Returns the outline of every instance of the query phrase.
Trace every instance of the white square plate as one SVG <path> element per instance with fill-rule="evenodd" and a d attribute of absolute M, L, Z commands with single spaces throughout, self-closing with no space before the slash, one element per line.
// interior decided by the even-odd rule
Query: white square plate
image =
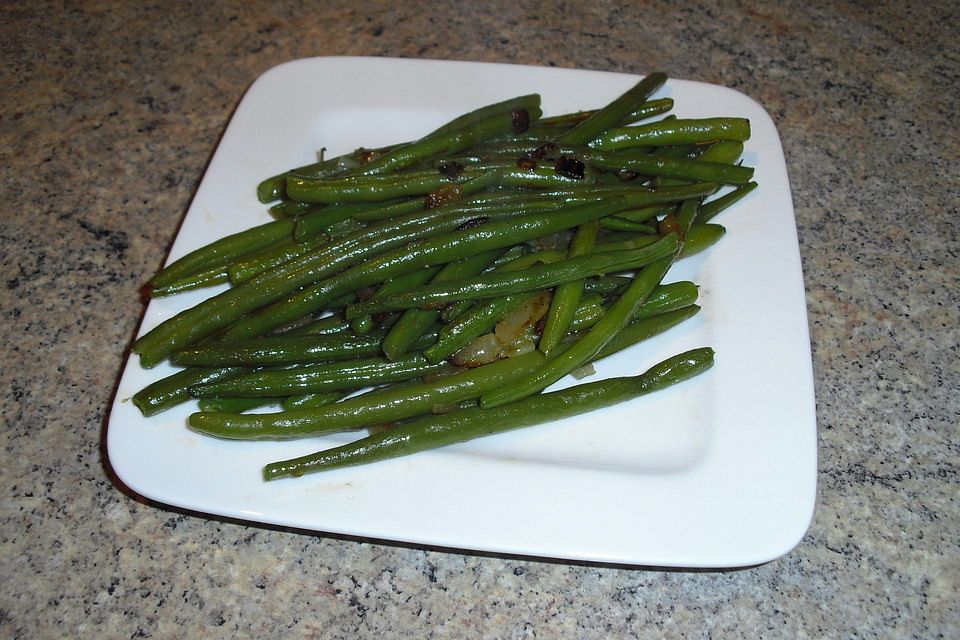
<path fill-rule="evenodd" d="M 605 562 L 684 567 L 732 567 L 761 563 L 782 555 L 799 542 L 810 522 L 815 498 L 816 436 L 812 375 L 803 283 L 789 184 L 777 128 L 760 104 L 733 89 L 672 79 L 657 95 L 674 97 L 680 117 L 741 116 L 751 119 L 753 136 L 746 145 L 744 163 L 755 167 L 759 188 L 716 220 L 728 228 L 727 236 L 709 251 L 675 265 L 667 280 L 691 279 L 701 285 L 703 312 L 685 324 L 597 364 L 598 376 L 633 375 L 682 350 L 709 345 L 717 350 L 716 366 L 709 372 L 666 391 L 594 413 L 394 461 L 264 484 L 261 466 L 344 442 L 349 436 L 280 443 L 231 443 L 200 436 L 184 427 L 194 402 L 147 419 L 127 400 L 141 387 L 174 371 L 165 364 L 147 372 L 131 357 L 122 376 L 108 426 L 108 454 L 116 474 L 134 491 L 160 502 L 206 513 L 327 532 L 457 548 Z M 541 92 L 546 116 L 604 105 L 639 80 L 624 74 L 494 64 L 373 58 L 318 58 L 293 61 L 269 70 L 253 84 L 238 107 L 198 189 L 170 255 L 170 261 L 216 238 L 268 220 L 253 191 L 263 177 L 313 161 L 322 146 L 330 157 L 363 146 L 373 147 L 416 137 L 477 106 L 524 93 Z M 210 293 L 206 291 L 151 301 L 141 327 L 141 334 Z"/>

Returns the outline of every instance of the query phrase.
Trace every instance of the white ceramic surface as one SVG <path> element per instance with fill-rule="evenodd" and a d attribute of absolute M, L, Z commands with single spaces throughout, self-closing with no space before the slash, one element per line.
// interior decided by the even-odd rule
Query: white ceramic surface
<path fill-rule="evenodd" d="M 753 134 L 745 149 L 744 163 L 755 167 L 759 189 L 714 220 L 727 226 L 728 235 L 710 251 L 675 265 L 667 280 L 691 279 L 701 285 L 701 314 L 667 333 L 597 364 L 598 377 L 636 374 L 668 356 L 696 346 L 714 346 L 717 365 L 704 375 L 660 393 L 587 415 L 398 460 L 266 484 L 259 475 L 262 465 L 348 441 L 343 436 L 284 443 L 229 443 L 199 436 L 184 427 L 193 402 L 145 420 L 128 399 L 141 387 L 174 371 L 166 365 L 144 371 L 132 357 L 123 373 L 108 425 L 108 455 L 116 474 L 134 491 L 160 502 L 206 513 L 321 531 L 463 549 L 631 564 L 691 567 L 732 567 L 762 563 L 784 554 L 799 542 L 811 520 L 815 498 L 816 438 L 812 373 L 803 283 L 790 190 L 780 141 L 773 121 L 759 104 L 732 89 L 673 79 L 656 95 L 674 97 L 679 117 L 740 116 L 751 118 Z M 323 146 L 328 155 L 415 138 L 446 120 L 485 103 L 535 91 L 541 93 L 546 116 L 605 104 L 638 80 L 625 74 L 493 64 L 372 58 L 319 58 L 293 61 L 269 70 L 251 86 L 235 113 L 199 187 L 170 254 L 171 261 L 216 238 L 268 220 L 254 193 L 255 184 L 266 176 L 313 160 Z M 150 302 L 140 333 L 209 294 L 205 291 Z"/>

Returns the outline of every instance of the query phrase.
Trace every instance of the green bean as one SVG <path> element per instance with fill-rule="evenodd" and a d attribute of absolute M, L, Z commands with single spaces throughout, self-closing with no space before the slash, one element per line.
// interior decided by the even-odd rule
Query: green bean
<path fill-rule="evenodd" d="M 370 222 L 390 219 L 419 210 L 433 208 L 430 193 L 425 197 L 412 199 L 382 206 L 354 214 L 355 219 L 362 222 Z M 475 177 L 459 184 L 450 183 L 443 185 L 442 189 L 455 188 L 460 197 L 471 195 L 498 184 L 501 175 L 498 171 L 494 170 L 480 173 Z M 463 207 L 462 203 L 453 203 L 449 206 Z"/>
<path fill-rule="evenodd" d="M 493 220 L 480 226 L 436 236 L 421 243 L 390 251 L 315 284 L 286 299 L 267 306 L 234 325 L 226 334 L 230 339 L 239 339 L 255 336 L 319 309 L 332 298 L 350 291 L 428 266 L 443 264 L 462 257 L 504 247 L 569 228 L 590 220 L 609 215 L 630 204 L 629 199 L 623 196 L 591 205 L 580 205 L 565 207 L 545 216 L 539 214 L 523 215 L 507 220 Z M 690 187 L 677 187 L 673 189 L 686 189 Z"/>
<path fill-rule="evenodd" d="M 686 233 L 686 238 L 678 258 L 694 255 L 710 247 L 722 238 L 725 233 L 725 228 L 720 225 L 710 224 L 693 224 Z M 632 249 L 650 245 L 657 241 L 660 236 L 652 235 L 636 235 L 628 240 L 598 244 L 594 251 L 596 252 Z"/>
<path fill-rule="evenodd" d="M 339 174 L 347 170 L 371 164 L 399 147 L 408 147 L 411 143 L 400 144 L 371 150 L 360 148 L 350 154 L 304 166 L 269 178 L 260 183 L 257 190 L 258 198 L 264 203 L 279 199 L 282 195 L 286 179 L 292 175 L 322 177 Z M 438 136 L 479 122 L 499 113 L 513 112 L 513 110 L 538 108 L 540 103 L 539 95 L 526 95 L 485 106 L 458 117 L 424 137 Z M 380 160 L 381 165 L 387 161 Z"/>
<path fill-rule="evenodd" d="M 695 219 L 697 223 L 705 223 L 712 219 L 726 208 L 734 204 L 751 192 L 759 185 L 755 182 L 749 182 L 738 187 L 729 193 L 713 200 L 702 204 Z"/>
<path fill-rule="evenodd" d="M 463 165 L 473 165 L 505 161 L 516 163 L 519 158 L 531 156 L 535 152 L 547 145 L 554 160 L 560 155 L 576 154 L 582 149 L 578 147 L 556 145 L 548 140 L 530 139 L 514 139 L 493 141 L 468 149 L 463 155 L 442 158 L 434 162 L 434 167 L 441 167 L 449 163 L 457 163 Z M 537 165 L 546 164 L 552 162 L 545 158 L 538 160 L 531 159 Z"/>
<path fill-rule="evenodd" d="M 481 396 L 481 406 L 486 409 L 496 407 L 537 393 L 587 362 L 628 323 L 632 316 L 663 278 L 673 261 L 672 253 L 648 265 L 636 276 L 618 300 L 590 330 L 568 350 L 548 360 L 544 366 L 523 379 L 516 381 L 508 387 L 501 387 Z"/>
<path fill-rule="evenodd" d="M 585 292 L 581 299 L 580 303 L 576 309 L 568 327 L 568 333 L 575 333 L 592 326 L 600 319 L 605 312 L 605 308 L 603 304 L 603 297 L 597 294 Z"/>
<path fill-rule="evenodd" d="M 226 398 L 216 398 L 204 399 L 199 401 L 199 407 L 201 411 L 237 414 L 253 409 L 280 403 L 280 398 L 273 397 L 253 398 Z"/>
<path fill-rule="evenodd" d="M 295 223 L 293 219 L 282 219 L 270 222 L 227 236 L 187 254 L 165 267 L 151 279 L 151 285 L 155 288 L 162 288 L 193 274 L 218 266 L 224 266 L 241 256 L 260 250 L 270 245 L 291 237 Z"/>
<path fill-rule="evenodd" d="M 589 165 L 584 165 L 583 170 L 583 177 L 576 177 L 566 176 L 560 173 L 552 166 L 541 166 L 531 169 L 524 169 L 515 167 L 502 172 L 500 182 L 501 186 L 525 189 L 553 189 L 582 184 L 589 184 L 595 181 L 595 173 Z"/>
<path fill-rule="evenodd" d="M 695 224 L 690 228 L 678 258 L 685 258 L 699 253 L 708 248 L 720 240 L 726 234 L 726 229 L 722 225 L 714 224 Z"/>
<path fill-rule="evenodd" d="M 359 221 L 358 215 L 381 208 L 385 203 L 380 202 L 375 204 L 367 203 L 335 204 L 316 208 L 313 212 L 304 215 L 297 220 L 293 235 L 294 240 L 302 242 L 312 239 L 320 235 L 329 235 L 330 228 L 341 222 L 352 218 Z M 424 207 L 414 207 L 409 210 L 413 211 Z M 388 203 L 397 203 L 403 201 L 395 200 Z"/>
<path fill-rule="evenodd" d="M 516 378 L 532 370 L 544 360 L 542 354 L 532 352 L 429 381 L 353 398 L 317 409 L 309 409 L 269 414 L 245 415 L 230 415 L 208 412 L 195 413 L 188 418 L 191 429 L 205 434 L 228 439 L 257 440 L 282 440 L 317 436 L 387 422 L 393 422 L 429 413 L 435 408 L 477 398 L 485 391 Z"/>
<path fill-rule="evenodd" d="M 270 270 L 293 259 L 320 248 L 329 242 L 330 238 L 325 235 L 301 242 L 291 239 L 273 246 L 249 257 L 235 262 L 227 267 L 227 273 L 231 282 L 235 285 L 248 281 L 255 276 Z"/>
<path fill-rule="evenodd" d="M 325 246 L 286 263 L 180 313 L 160 324 L 135 342 L 133 350 L 140 354 L 141 367 L 152 367 L 176 349 L 196 342 L 237 320 L 254 309 L 282 298 L 305 286 L 393 247 L 401 247 L 411 241 L 447 233 L 472 219 L 472 213 L 439 208 L 434 210 L 415 213 L 379 223 L 340 238 L 337 243 Z M 323 308 L 323 304 L 363 286 L 377 283 L 401 273 L 397 271 L 379 280 L 373 278 L 351 287 L 344 287 L 301 313 L 271 320 L 266 328 L 251 333 L 244 329 L 231 329 L 229 334 L 232 339 L 250 338 Z M 403 271 L 408 272 L 427 265 L 419 265 Z"/>
<path fill-rule="evenodd" d="M 584 280 L 580 279 L 557 285 L 548 312 L 543 332 L 539 344 L 539 348 L 544 354 L 548 354 L 560 341 L 566 333 L 583 294 Z M 599 222 L 595 221 L 579 226 L 572 240 L 566 257 L 571 258 L 590 253 L 596 243 L 602 221 L 610 218 L 604 218 Z"/>
<path fill-rule="evenodd" d="M 287 200 L 284 200 L 269 207 L 269 211 L 270 215 L 277 218 L 306 215 L 319 210 L 317 206 L 312 205 L 308 203 L 304 203 Z"/>
<path fill-rule="evenodd" d="M 697 158 L 704 149 L 702 145 L 687 144 L 682 145 L 672 145 L 655 147 L 648 153 L 653 156 L 675 158 Z M 631 149 L 635 153 L 642 153 L 635 149 Z"/>
<path fill-rule="evenodd" d="M 264 204 L 280 199 L 284 191 L 286 178 L 292 175 L 320 177 L 336 175 L 346 170 L 360 165 L 384 154 L 397 145 L 375 149 L 369 149 L 359 148 L 348 154 L 306 165 L 272 176 L 262 181 L 257 188 L 257 198 Z"/>
<path fill-rule="evenodd" d="M 651 316 L 633 320 L 620 331 L 591 360 L 596 361 L 623 350 L 641 341 L 664 332 L 698 313 L 700 309 L 699 305 L 693 304 Z"/>
<path fill-rule="evenodd" d="M 618 124 L 628 124 L 670 111 L 675 104 L 672 98 L 662 98 L 644 102 L 623 119 Z M 600 110 L 588 110 L 548 117 L 543 117 L 531 125 L 529 133 L 535 131 L 537 127 L 573 127 L 596 114 Z"/>
<path fill-rule="evenodd" d="M 646 100 L 649 96 L 663 85 L 667 78 L 666 74 L 658 72 L 647 76 L 618 98 L 569 130 L 556 139 L 557 144 L 583 145 L 590 142 L 606 130 L 619 124 L 635 109 Z"/>
<path fill-rule="evenodd" d="M 441 319 L 446 322 L 451 322 L 473 307 L 474 303 L 471 301 L 464 300 L 447 305 L 440 313 Z M 499 268 L 503 265 L 525 255 L 526 245 L 520 244 L 512 247 L 501 255 L 486 271 L 491 271 Z"/>
<path fill-rule="evenodd" d="M 138 407 L 143 415 L 147 417 L 157 414 L 190 399 L 189 388 L 194 385 L 223 379 L 244 371 L 242 368 L 187 368 L 152 383 L 132 396 L 132 403 Z"/>
<path fill-rule="evenodd" d="M 717 225 L 696 225 L 687 233 L 687 239 L 680 257 L 684 257 L 702 251 L 720 239 L 726 231 Z M 632 233 L 627 239 L 597 244 L 593 249 L 593 253 L 628 250 L 651 245 L 659 240 L 661 236 L 638 236 Z M 604 294 L 621 293 L 630 282 L 630 278 L 614 276 L 603 276 L 586 279 L 585 290 Z M 532 253 L 515 260 L 509 265 L 512 270 L 525 269 L 539 263 L 548 263 L 563 259 L 565 252 L 553 250 Z M 440 313 L 442 318 L 450 324 L 465 318 L 465 314 L 473 304 L 469 301 L 460 301 L 450 305 Z M 695 298 L 686 304 L 692 303 Z"/>
<path fill-rule="evenodd" d="M 317 177 L 335 175 L 345 170 L 344 156 L 328 160 L 324 160 L 273 176 L 262 181 L 257 188 L 257 197 L 260 202 L 266 204 L 281 199 L 284 194 L 285 184 L 287 177 L 295 173 Z"/>
<path fill-rule="evenodd" d="M 342 333 L 349 330 L 349 324 L 340 314 L 335 314 L 316 319 L 302 325 L 292 327 L 288 330 L 281 330 L 273 333 L 277 335 L 326 335 Z"/>
<path fill-rule="evenodd" d="M 647 221 L 651 221 L 656 225 L 656 218 L 661 217 L 675 210 L 677 205 L 673 203 L 666 205 L 659 205 L 643 207 L 620 212 L 617 216 L 626 220 L 637 223 L 641 223 Z"/>
<path fill-rule="evenodd" d="M 547 288 L 595 274 L 619 271 L 637 268 L 671 254 L 678 248 L 676 236 L 667 236 L 646 247 L 628 251 L 607 252 L 579 256 L 551 264 L 535 266 L 521 273 L 493 273 L 436 285 L 427 285 L 415 291 L 348 306 L 346 314 L 348 319 L 364 314 L 430 305 L 431 306 L 457 300 L 486 298 Z"/>
<path fill-rule="evenodd" d="M 601 220 L 600 223 L 604 229 L 620 231 L 627 231 L 636 233 L 653 234 L 657 232 L 656 228 L 648 225 L 641 224 L 619 216 L 610 216 Z"/>
<path fill-rule="evenodd" d="M 293 363 L 306 363 L 330 360 L 338 360 L 375 355 L 379 352 L 382 336 L 375 335 L 355 336 L 334 335 L 268 337 L 239 341 L 214 341 L 176 351 L 171 356 L 171 363 L 186 366 L 257 366 Z"/>
<path fill-rule="evenodd" d="M 191 290 L 222 284 L 227 282 L 229 278 L 226 269 L 222 266 L 217 266 L 192 274 L 161 287 L 152 287 L 149 292 L 152 298 L 164 297 L 180 293 Z"/>
<path fill-rule="evenodd" d="M 559 391 L 529 398 L 493 409 L 471 408 L 417 421 L 328 450 L 288 460 L 268 464 L 263 471 L 263 478 L 268 481 L 383 460 L 437 448 L 492 434 L 581 414 L 657 391 L 690 378 L 710 368 L 713 363 L 713 349 L 702 348 L 689 351 L 665 360 L 638 376 L 609 379 L 576 386 Z"/>
<path fill-rule="evenodd" d="M 483 106 L 460 116 L 448 122 L 424 137 L 435 136 L 448 133 L 476 124 L 496 115 L 522 110 L 534 111 L 540 109 L 541 101 L 539 94 L 526 94 Z"/>
<path fill-rule="evenodd" d="M 542 115 L 539 105 L 539 96 L 535 94 L 516 99 L 524 101 L 522 105 L 516 103 L 504 106 L 503 110 L 470 122 L 458 128 L 440 130 L 411 143 L 399 146 L 375 160 L 350 171 L 346 175 L 355 174 L 369 175 L 394 172 L 440 155 L 450 155 L 495 137 L 512 133 L 523 133 L 531 123 Z"/>
<path fill-rule="evenodd" d="M 733 164 L 739 159 L 743 152 L 744 144 L 738 141 L 724 140 L 710 145 L 701 152 L 696 158 L 701 161 L 717 162 L 728 164 Z M 669 178 L 658 177 L 655 182 L 655 186 L 660 187 L 664 186 L 685 184 L 686 181 Z"/>
<path fill-rule="evenodd" d="M 611 153 L 598 153 L 593 154 L 591 162 L 596 167 L 608 170 L 626 170 L 649 176 L 659 176 L 679 179 L 692 182 L 713 182 L 725 184 L 741 184 L 750 180 L 754 173 L 754 168 L 714 162 L 652 156 L 648 154 L 633 154 L 625 152 Z"/>
<path fill-rule="evenodd" d="M 677 310 L 695 306 L 699 293 L 697 287 L 694 283 L 686 281 L 657 286 L 647 299 L 630 318 L 631 323 L 654 317 L 660 317 Z M 570 336 L 590 328 L 595 325 L 606 312 L 601 301 L 596 300 L 601 297 L 588 293 L 584 298 L 587 302 L 581 304 L 569 327 L 570 331 L 563 340 L 569 340 Z M 586 296 L 591 296 L 589 301 Z"/>
<path fill-rule="evenodd" d="M 314 409 L 334 403 L 340 400 L 353 392 L 335 391 L 325 392 L 291 396 L 285 397 L 281 403 L 283 411 L 289 411 L 299 409 Z"/>
<path fill-rule="evenodd" d="M 750 136 L 750 124 L 747 118 L 705 118 L 703 119 L 676 119 L 635 126 L 608 129 L 591 141 L 587 141 L 592 148 L 607 151 L 640 146 L 653 146 L 695 144 L 723 140 L 746 141 Z"/>
<path fill-rule="evenodd" d="M 390 382 L 406 380 L 442 370 L 444 365 L 430 365 L 422 355 L 412 354 L 392 363 L 382 357 L 329 363 L 321 365 L 273 370 L 262 370 L 240 374 L 226 379 L 192 386 L 189 393 L 196 397 L 253 397 L 297 395 L 337 390 L 358 389 Z"/>
<path fill-rule="evenodd" d="M 396 360 L 409 351 L 419 338 L 438 322 L 440 311 L 433 309 L 407 309 L 386 335 L 382 343 L 382 350 L 389 360 Z M 497 249 L 452 262 L 443 267 L 430 282 L 443 282 L 471 276 L 479 273 L 493 262 L 501 252 Z"/>
<path fill-rule="evenodd" d="M 497 297 L 462 315 L 443 327 L 439 333 L 437 342 L 423 352 L 429 362 L 435 363 L 443 361 L 464 347 L 477 337 L 491 328 L 502 318 L 538 295 L 535 291 Z"/>
<path fill-rule="evenodd" d="M 459 177 L 451 177 L 437 170 L 430 169 L 369 176 L 359 176 L 330 179 L 324 179 L 291 177 L 287 179 L 287 195 L 295 201 L 323 204 L 381 203 L 385 201 L 424 195 L 436 190 L 445 185 L 455 185 L 480 176 L 474 169 L 465 170 Z"/>
<path fill-rule="evenodd" d="M 441 270 L 442 266 L 435 266 L 402 275 L 387 281 L 377 290 L 372 299 L 379 299 L 416 288 L 432 280 L 435 275 Z M 369 315 L 353 318 L 350 322 L 351 329 L 358 335 L 367 334 L 373 327 L 373 318 Z"/>

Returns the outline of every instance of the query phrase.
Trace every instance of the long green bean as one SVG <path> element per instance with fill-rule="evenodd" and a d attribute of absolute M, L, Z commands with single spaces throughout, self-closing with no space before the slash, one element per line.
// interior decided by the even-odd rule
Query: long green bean
<path fill-rule="evenodd" d="M 608 151 L 632 147 L 694 144 L 722 140 L 746 141 L 750 136 L 750 122 L 744 118 L 706 118 L 704 119 L 672 119 L 636 126 L 608 129 L 591 142 L 590 146 L 599 150 Z"/>
<path fill-rule="evenodd" d="M 195 413 L 189 417 L 189 426 L 196 431 L 221 438 L 251 440 L 276 440 L 312 437 L 381 423 L 392 422 L 429 413 L 438 407 L 447 406 L 478 397 L 485 391 L 517 378 L 532 370 L 544 360 L 542 354 L 532 352 L 432 380 L 353 398 L 317 409 L 305 409 L 272 414 L 236 415 L 208 412 Z"/>
<path fill-rule="evenodd" d="M 627 251 L 606 252 L 577 256 L 552 264 L 535 266 L 521 273 L 492 273 L 458 281 L 425 286 L 415 291 L 352 305 L 346 311 L 347 319 L 364 314 L 441 304 L 455 300 L 479 299 L 552 287 L 562 283 L 594 275 L 637 268 L 671 254 L 678 248 L 676 236 L 666 236 L 648 247 Z"/>
<path fill-rule="evenodd" d="M 151 279 L 150 284 L 156 288 L 162 288 L 193 274 L 215 267 L 224 266 L 241 256 L 263 249 L 275 243 L 292 237 L 295 221 L 291 219 L 283 219 L 270 222 L 227 236 L 193 251 L 176 260 L 164 268 Z"/>
<path fill-rule="evenodd" d="M 442 370 L 445 365 L 429 364 L 421 354 L 411 354 L 395 362 L 390 362 L 383 358 L 372 358 L 330 363 L 321 365 L 273 370 L 262 370 L 239 374 L 226 379 L 190 386 L 190 394 L 197 398 L 228 396 L 235 397 L 288 396 L 337 390 L 359 389 L 391 382 L 406 380 Z"/>
<path fill-rule="evenodd" d="M 619 124 L 627 118 L 631 112 L 646 100 L 653 93 L 663 85 L 667 78 L 666 74 L 657 72 L 647 76 L 622 95 L 565 133 L 557 137 L 556 142 L 560 144 L 582 145 L 591 142 L 606 130 Z"/>
<path fill-rule="evenodd" d="M 635 398 L 686 380 L 710 368 L 713 363 L 713 349 L 702 348 L 686 352 L 663 361 L 639 376 L 603 380 L 525 399 L 492 409 L 471 408 L 417 421 L 355 441 L 349 444 L 305 456 L 269 464 L 263 470 L 264 480 L 272 480 L 378 461 L 437 448 L 479 437 L 576 415 Z"/>
<path fill-rule="evenodd" d="M 539 349 L 545 354 L 549 354 L 567 332 L 570 323 L 575 313 L 583 294 L 584 280 L 579 279 L 557 285 L 552 298 L 539 344 Z M 595 221 L 580 226 L 572 239 L 567 256 L 571 258 L 590 253 L 596 243 L 600 228 L 600 223 Z"/>
<path fill-rule="evenodd" d="M 386 335 L 382 343 L 383 353 L 391 360 L 396 360 L 410 350 L 419 338 L 438 322 L 440 313 L 438 309 L 407 309 Z M 449 263 L 430 282 L 438 283 L 472 276 L 478 274 L 499 256 L 502 251 L 494 250 Z"/>

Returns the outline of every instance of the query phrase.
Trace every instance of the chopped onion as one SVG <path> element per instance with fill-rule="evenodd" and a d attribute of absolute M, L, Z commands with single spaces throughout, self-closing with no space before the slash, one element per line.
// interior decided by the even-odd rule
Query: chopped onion
<path fill-rule="evenodd" d="M 508 346 L 503 351 L 503 355 L 508 358 L 518 356 L 536 350 L 536 344 L 531 338 L 523 338 Z"/>
<path fill-rule="evenodd" d="M 594 375 L 596 371 L 592 363 L 587 363 L 573 370 L 571 374 L 575 379 L 579 380 L 589 376 Z"/>
<path fill-rule="evenodd" d="M 524 337 L 529 329 L 533 327 L 548 311 L 551 297 L 550 292 L 544 291 L 528 300 L 511 312 L 496 325 L 495 334 L 502 344 L 509 345 Z"/>
<path fill-rule="evenodd" d="M 556 249 L 564 249 L 568 247 L 573 235 L 571 231 L 561 231 L 556 233 L 540 237 L 535 239 L 529 243 L 537 249 L 545 251 Z"/>
<path fill-rule="evenodd" d="M 478 367 L 492 362 L 497 359 L 503 346 L 494 333 L 488 333 L 480 336 L 451 356 L 450 360 L 456 365 L 466 367 Z"/>

